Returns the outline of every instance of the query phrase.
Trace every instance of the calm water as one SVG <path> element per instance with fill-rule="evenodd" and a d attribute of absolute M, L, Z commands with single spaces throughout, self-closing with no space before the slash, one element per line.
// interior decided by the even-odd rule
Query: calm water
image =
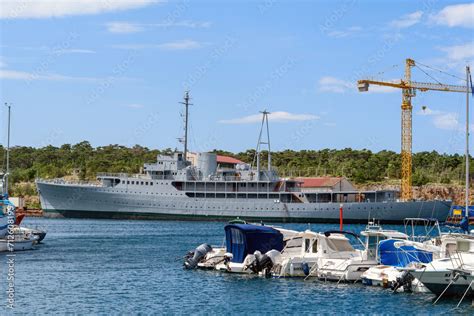
<path fill-rule="evenodd" d="M 265 279 L 257 277 L 245 277 L 207 271 L 185 271 L 176 259 L 203 242 L 220 245 L 223 241 L 223 223 L 155 221 L 142 221 L 27 219 L 25 225 L 45 227 L 48 231 L 45 242 L 35 250 L 16 254 L 16 298 L 15 313 L 52 314 L 76 313 L 100 314 L 135 313 L 150 314 L 222 314 L 226 313 L 239 314 L 353 314 L 436 314 L 455 313 L 474 314 L 470 301 L 463 304 L 461 309 L 454 309 L 458 301 L 446 301 L 432 307 L 433 296 L 426 294 L 393 294 L 387 290 L 354 285 L 327 283 L 297 279 Z M 0 314 L 5 314 L 6 290 L 6 255 L 0 255 L 1 266 L 0 299 Z M 335 229 L 337 225 L 311 225 L 312 230 Z M 308 225 L 288 224 L 283 227 L 304 230 Z M 346 225 L 347 230 L 360 231 L 363 227 L 359 225 Z"/>

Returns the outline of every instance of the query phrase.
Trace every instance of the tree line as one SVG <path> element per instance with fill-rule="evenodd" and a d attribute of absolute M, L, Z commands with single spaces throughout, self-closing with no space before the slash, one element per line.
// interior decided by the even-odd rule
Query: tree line
<path fill-rule="evenodd" d="M 119 145 L 113 145 L 94 147 L 86 140 L 77 144 L 65 144 L 59 147 L 49 146 L 38 148 L 22 146 L 12 147 L 10 154 L 10 161 L 11 171 L 10 182 L 13 194 L 34 194 L 34 187 L 33 182 L 35 178 L 59 178 L 73 175 L 81 180 L 94 180 L 98 172 L 110 172 L 139 173 L 144 163 L 155 163 L 157 154 L 172 154 L 174 150 L 169 148 L 163 150 L 151 149 L 137 145 L 130 147 Z M 298 151 L 289 150 L 272 152 L 272 165 L 285 177 L 308 176 L 343 176 L 348 178 L 356 184 L 364 184 L 392 180 L 399 180 L 401 175 L 401 161 L 400 154 L 386 150 L 375 152 L 366 149 L 358 150 L 347 148 L 343 149 L 302 150 Z M 464 156 L 457 154 L 440 154 L 435 151 L 414 153 L 413 158 L 413 185 L 418 186 L 430 183 L 456 184 L 462 183 L 464 176 Z M 213 151 L 219 154 L 228 155 L 250 164 L 254 161 L 255 149 L 237 153 L 218 150 Z M 20 190 L 25 190 L 23 185 L 20 189 L 19 183 L 30 183 L 25 192 L 16 192 Z M 265 164 L 267 160 L 267 152 L 262 152 L 261 161 Z M 5 148 L 0 146 L 0 157 L 5 157 Z M 5 169 L 5 158 L 2 163 L 0 170 Z"/>

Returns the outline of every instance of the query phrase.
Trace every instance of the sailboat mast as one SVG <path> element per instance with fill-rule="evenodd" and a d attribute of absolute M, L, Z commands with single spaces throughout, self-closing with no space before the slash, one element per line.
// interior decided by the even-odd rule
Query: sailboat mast
<path fill-rule="evenodd" d="M 9 175 L 10 169 L 9 165 L 10 151 L 10 132 L 11 112 L 11 105 L 7 103 L 5 103 L 5 105 L 8 109 L 8 114 L 7 133 L 7 139 L 6 158 L 6 172 L 4 193 L 8 196 L 8 189 Z"/>
<path fill-rule="evenodd" d="M 469 164 L 470 160 L 469 155 L 469 104 L 470 82 L 470 70 L 469 66 L 466 66 L 466 152 L 465 163 L 466 167 L 465 182 L 465 215 L 468 221 L 469 219 L 469 180 L 470 169 Z"/>

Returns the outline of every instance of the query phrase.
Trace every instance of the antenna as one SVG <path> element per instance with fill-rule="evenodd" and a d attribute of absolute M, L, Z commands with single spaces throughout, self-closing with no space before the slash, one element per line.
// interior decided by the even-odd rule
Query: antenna
<path fill-rule="evenodd" d="M 259 112 L 262 113 L 262 118 L 261 127 L 257 144 L 256 150 L 257 172 L 257 181 L 261 180 L 260 179 L 260 161 L 261 145 L 265 143 L 268 147 L 268 170 L 270 173 L 271 169 L 271 153 L 270 138 L 269 129 L 268 114 L 272 114 L 266 110 Z M 266 142 L 262 142 L 262 136 L 265 124 L 266 124 L 267 137 L 267 141 Z"/>
<path fill-rule="evenodd" d="M 189 110 L 189 106 L 193 104 L 188 103 L 190 99 L 189 95 L 189 91 L 187 90 L 184 95 L 184 102 L 179 102 L 184 105 L 185 105 L 184 126 L 184 137 L 179 139 L 181 141 L 180 142 L 184 143 L 184 161 L 187 161 L 188 143 L 188 130 Z"/>

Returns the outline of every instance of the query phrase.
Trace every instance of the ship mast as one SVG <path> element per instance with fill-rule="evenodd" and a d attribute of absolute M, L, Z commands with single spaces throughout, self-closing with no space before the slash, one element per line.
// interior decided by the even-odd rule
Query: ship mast
<path fill-rule="evenodd" d="M 187 161 L 188 143 L 188 128 L 189 110 L 189 106 L 193 104 L 188 103 L 190 99 L 189 95 L 189 91 L 185 91 L 184 98 L 184 102 L 179 102 L 184 105 L 185 105 L 184 125 L 184 139 L 181 140 L 184 144 L 184 161 Z"/>
<path fill-rule="evenodd" d="M 268 164 L 267 169 L 270 173 L 271 169 L 271 152 L 270 139 L 269 128 L 268 115 L 272 113 L 265 110 L 261 111 L 262 115 L 262 119 L 260 131 L 256 150 L 256 154 L 257 176 L 257 181 L 260 181 L 260 175 L 261 165 L 260 161 L 261 147 L 262 144 L 266 144 L 268 147 Z M 262 136 L 265 125 L 266 124 L 267 137 L 267 141 L 265 142 L 262 141 Z"/>

